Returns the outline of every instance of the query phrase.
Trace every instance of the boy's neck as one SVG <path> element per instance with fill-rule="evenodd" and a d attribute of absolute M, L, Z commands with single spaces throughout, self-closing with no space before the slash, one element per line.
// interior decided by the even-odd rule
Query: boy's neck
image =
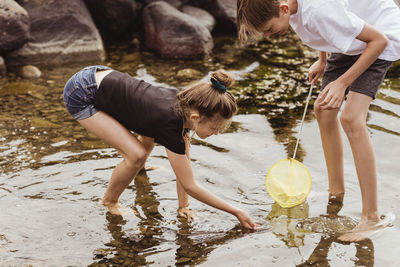
<path fill-rule="evenodd" d="M 297 12 L 298 7 L 298 3 L 297 0 L 287 0 L 288 6 L 289 6 L 290 14 L 291 15 L 296 14 Z"/>

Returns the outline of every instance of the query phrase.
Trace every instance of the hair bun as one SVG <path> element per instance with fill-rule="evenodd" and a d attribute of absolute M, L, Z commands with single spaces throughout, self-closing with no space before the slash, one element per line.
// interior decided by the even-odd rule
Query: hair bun
<path fill-rule="evenodd" d="M 226 71 L 222 69 L 219 69 L 219 70 L 212 72 L 210 76 L 218 81 L 222 83 L 228 88 L 233 85 L 234 81 L 234 78 Z"/>

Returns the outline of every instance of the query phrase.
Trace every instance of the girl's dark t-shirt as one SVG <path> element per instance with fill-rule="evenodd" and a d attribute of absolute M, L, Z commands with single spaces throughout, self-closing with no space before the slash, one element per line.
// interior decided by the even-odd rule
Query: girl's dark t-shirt
<path fill-rule="evenodd" d="M 180 115 L 174 110 L 174 106 L 177 102 L 177 95 L 179 91 L 176 89 L 154 86 L 142 80 L 137 79 L 125 73 L 122 73 L 114 70 L 103 78 L 95 97 L 94 104 L 96 108 L 103 111 L 113 117 L 128 129 L 142 135 L 154 138 L 156 142 L 174 152 L 178 154 L 185 154 L 185 145 L 183 137 L 183 121 Z"/>

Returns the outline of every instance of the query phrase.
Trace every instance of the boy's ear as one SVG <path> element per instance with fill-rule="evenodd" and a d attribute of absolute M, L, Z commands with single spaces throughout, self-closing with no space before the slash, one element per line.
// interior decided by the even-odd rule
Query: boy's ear
<path fill-rule="evenodd" d="M 287 3 L 281 3 L 279 7 L 280 11 L 284 12 L 285 14 L 289 12 L 289 7 Z"/>

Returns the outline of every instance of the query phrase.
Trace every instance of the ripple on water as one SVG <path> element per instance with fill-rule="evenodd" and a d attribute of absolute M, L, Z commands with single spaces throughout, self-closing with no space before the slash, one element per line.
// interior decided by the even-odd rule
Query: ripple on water
<path fill-rule="evenodd" d="M 321 216 L 319 217 L 307 218 L 297 223 L 296 228 L 300 231 L 311 233 L 319 233 L 323 234 L 334 235 L 348 231 L 352 229 L 357 225 L 357 221 L 349 217 L 343 217 L 341 216 L 333 218 L 330 218 L 326 216 Z"/>

